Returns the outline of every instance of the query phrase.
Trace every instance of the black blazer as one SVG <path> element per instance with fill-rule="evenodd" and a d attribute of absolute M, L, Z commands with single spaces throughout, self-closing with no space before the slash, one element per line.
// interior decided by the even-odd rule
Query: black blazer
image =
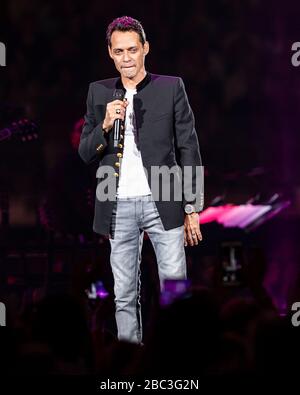
<path fill-rule="evenodd" d="M 146 77 L 137 86 L 137 93 L 134 97 L 134 109 L 138 139 L 138 146 L 140 150 L 144 168 L 147 170 L 148 181 L 151 190 L 151 183 L 150 174 L 152 166 L 181 166 L 192 166 L 193 174 L 191 188 L 195 189 L 197 174 L 195 168 L 202 165 L 198 140 L 194 125 L 194 117 L 187 97 L 182 79 L 178 77 L 158 75 L 147 73 Z M 112 166 L 113 172 L 105 176 L 101 175 L 97 172 L 98 184 L 104 181 L 118 186 L 120 163 L 123 152 L 123 140 L 117 148 L 113 147 L 113 132 L 103 133 L 102 128 L 107 103 L 114 100 L 113 96 L 115 89 L 124 89 L 120 77 L 92 82 L 89 86 L 87 101 L 87 110 L 79 147 L 79 153 L 82 159 L 87 163 L 99 161 L 99 171 L 106 165 Z M 183 182 L 175 171 L 175 176 L 171 178 L 170 201 L 163 201 L 160 193 L 154 199 L 164 227 L 167 230 L 183 225 L 184 219 L 184 206 L 187 201 L 193 203 L 198 211 L 203 209 L 203 179 L 197 180 L 202 186 L 201 191 L 194 200 L 187 199 L 185 193 L 178 202 L 174 198 L 173 187 L 175 182 Z M 113 200 L 100 201 L 96 196 L 93 229 L 97 233 L 109 236 L 112 211 L 116 200 L 115 195 Z"/>

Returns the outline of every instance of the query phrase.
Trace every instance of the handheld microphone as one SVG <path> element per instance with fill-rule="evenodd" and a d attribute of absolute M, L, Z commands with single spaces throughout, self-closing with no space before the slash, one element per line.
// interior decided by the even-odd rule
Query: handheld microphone
<path fill-rule="evenodd" d="M 113 135 L 114 147 L 117 147 L 119 143 L 120 139 L 121 128 L 122 120 L 118 118 L 119 119 L 115 119 L 113 127 Z M 124 91 L 121 89 L 116 89 L 114 92 L 113 96 L 114 100 L 123 100 L 124 96 Z"/>

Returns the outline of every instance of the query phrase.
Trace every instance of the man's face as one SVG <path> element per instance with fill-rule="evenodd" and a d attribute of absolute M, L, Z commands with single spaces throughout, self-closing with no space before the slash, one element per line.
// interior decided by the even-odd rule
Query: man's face
<path fill-rule="evenodd" d="M 110 57 L 114 60 L 115 65 L 116 69 L 121 73 L 121 77 L 131 79 L 139 78 L 143 74 L 144 70 L 144 63 L 146 54 L 149 52 L 149 46 L 148 42 L 145 42 L 144 47 L 142 44 L 137 33 L 133 31 L 124 32 L 118 31 L 113 31 L 111 38 L 111 47 L 108 47 Z"/>

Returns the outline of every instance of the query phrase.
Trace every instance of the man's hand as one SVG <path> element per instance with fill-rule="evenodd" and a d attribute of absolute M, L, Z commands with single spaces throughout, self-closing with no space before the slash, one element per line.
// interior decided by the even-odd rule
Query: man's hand
<path fill-rule="evenodd" d="M 185 246 L 189 245 L 191 246 L 198 245 L 198 241 L 202 241 L 202 235 L 200 229 L 199 218 L 199 214 L 197 213 L 193 213 L 191 214 L 187 214 L 185 215 L 184 226 L 184 244 Z"/>
<path fill-rule="evenodd" d="M 122 100 L 124 101 L 119 100 L 115 100 L 107 104 L 106 109 L 106 113 L 105 118 L 103 122 L 103 129 L 107 132 L 112 129 L 115 119 L 120 119 L 124 121 L 125 118 L 126 108 L 128 105 L 128 103 L 126 99 Z"/>

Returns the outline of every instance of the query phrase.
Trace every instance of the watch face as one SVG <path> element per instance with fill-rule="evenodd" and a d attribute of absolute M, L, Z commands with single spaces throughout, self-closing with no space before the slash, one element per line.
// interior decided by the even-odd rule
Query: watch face
<path fill-rule="evenodd" d="M 191 213 L 195 212 L 195 211 L 194 207 L 190 204 L 187 204 L 185 207 L 185 211 L 187 214 L 191 214 Z"/>

